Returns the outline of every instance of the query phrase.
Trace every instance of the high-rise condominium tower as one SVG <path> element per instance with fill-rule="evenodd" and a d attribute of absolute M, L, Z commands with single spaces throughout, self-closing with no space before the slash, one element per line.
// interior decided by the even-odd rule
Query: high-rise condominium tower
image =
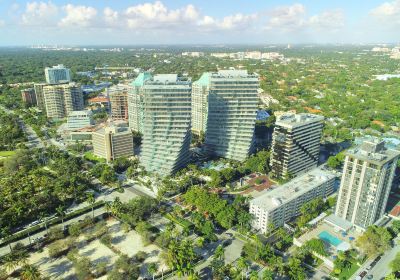
<path fill-rule="evenodd" d="M 193 129 L 196 133 L 205 132 L 205 151 L 210 155 L 243 161 L 248 155 L 252 151 L 253 145 L 255 124 L 257 112 L 259 80 L 257 75 L 253 74 L 248 74 L 246 70 L 221 70 L 214 73 L 204 73 L 200 79 L 194 83 L 192 97 L 192 107 L 193 113 L 192 117 Z"/>
<path fill-rule="evenodd" d="M 111 105 L 111 114 L 113 119 L 118 120 L 128 120 L 128 91 L 130 90 L 130 86 L 121 84 L 110 87 L 110 88 L 106 89 L 109 96 Z"/>
<path fill-rule="evenodd" d="M 161 175 L 169 175 L 174 173 L 187 165 L 190 157 L 189 151 L 191 138 L 191 85 L 190 81 L 181 80 L 176 74 L 164 74 L 162 75 L 156 75 L 152 78 L 145 81 L 140 89 L 143 95 L 144 117 L 142 146 L 141 149 L 141 162 L 147 171 L 159 173 Z"/>
<path fill-rule="evenodd" d="M 147 72 L 142 72 L 138 76 L 131 84 L 130 90 L 128 92 L 128 107 L 129 123 L 129 127 L 134 131 L 142 133 L 143 131 L 144 109 L 143 92 L 141 89 L 145 82 L 146 81 L 152 78 L 151 74 Z"/>
<path fill-rule="evenodd" d="M 364 141 L 361 145 L 347 151 L 345 159 L 335 215 L 349 221 L 358 228 L 364 229 L 373 224 L 383 216 L 392 184 L 397 161 L 399 157 L 400 151 L 389 149 L 385 146 L 385 142 L 375 138 Z"/>
<path fill-rule="evenodd" d="M 47 67 L 45 68 L 45 72 L 46 82 L 49 84 L 55 84 L 60 83 L 71 82 L 71 78 L 70 69 L 64 67 L 64 65 L 60 64 L 59 65 L 51 67 Z"/>
<path fill-rule="evenodd" d="M 48 85 L 43 86 L 43 93 L 47 116 L 48 118 L 59 119 L 66 117 L 70 112 L 75 111 L 83 110 L 84 106 L 82 93 L 80 85 L 75 83 L 67 83 L 63 84 Z"/>
<path fill-rule="evenodd" d="M 48 84 L 44 83 L 35 83 L 34 85 L 34 89 L 36 97 L 37 105 L 39 109 L 44 111 L 46 108 L 44 98 L 43 88 Z"/>
<path fill-rule="evenodd" d="M 299 114 L 287 113 L 277 116 L 273 137 L 271 157 L 270 164 L 272 168 L 273 177 L 286 179 L 306 172 L 317 166 L 319 157 L 321 139 L 324 117 L 316 115 L 303 113 Z"/>

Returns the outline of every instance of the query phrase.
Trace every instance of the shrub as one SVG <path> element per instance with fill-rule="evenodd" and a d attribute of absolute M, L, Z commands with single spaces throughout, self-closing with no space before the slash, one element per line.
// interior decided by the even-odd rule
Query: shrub
<path fill-rule="evenodd" d="M 112 238 L 110 234 L 106 234 L 104 235 L 100 238 L 100 242 L 108 247 L 111 246 L 111 242 Z"/>
<path fill-rule="evenodd" d="M 255 181 L 255 184 L 259 185 L 263 183 L 265 181 L 263 179 L 259 178 L 258 177 Z"/>
<path fill-rule="evenodd" d="M 62 239 L 65 237 L 64 234 L 63 229 L 62 231 L 61 227 L 53 227 L 49 229 L 49 235 L 48 233 L 49 239 L 50 241 Z"/>
<path fill-rule="evenodd" d="M 53 258 L 57 258 L 63 255 L 67 254 L 67 253 L 69 249 L 68 243 L 62 240 L 59 240 L 49 245 L 48 250 L 49 257 Z"/>
<path fill-rule="evenodd" d="M 96 266 L 96 277 L 100 277 L 106 274 L 107 272 L 107 262 L 99 262 Z"/>
<path fill-rule="evenodd" d="M 147 253 L 143 251 L 139 251 L 134 257 L 136 261 L 141 262 L 143 262 L 147 257 Z"/>

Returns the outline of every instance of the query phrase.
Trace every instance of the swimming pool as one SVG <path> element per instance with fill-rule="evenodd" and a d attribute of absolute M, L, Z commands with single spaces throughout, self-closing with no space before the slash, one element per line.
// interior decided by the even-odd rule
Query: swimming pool
<path fill-rule="evenodd" d="M 333 246 L 338 247 L 342 242 L 341 240 L 336 237 L 332 235 L 328 232 L 327 231 L 323 231 L 318 235 L 320 239 L 326 242 L 327 242 Z"/>

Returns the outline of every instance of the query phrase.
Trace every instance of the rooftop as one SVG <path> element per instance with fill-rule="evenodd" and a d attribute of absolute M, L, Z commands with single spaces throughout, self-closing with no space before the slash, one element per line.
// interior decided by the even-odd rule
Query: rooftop
<path fill-rule="evenodd" d="M 285 203 L 313 189 L 336 177 L 333 174 L 318 168 L 315 168 L 307 173 L 295 178 L 289 182 L 284 184 L 280 186 L 276 186 L 272 190 L 270 189 L 263 191 L 263 194 L 252 200 L 251 199 L 251 203 L 259 206 L 266 210 L 271 211 L 276 208 Z"/>
<path fill-rule="evenodd" d="M 257 78 L 258 80 L 258 75 L 254 74 L 249 74 L 247 70 L 236 70 L 233 69 L 229 70 L 219 70 L 218 72 L 214 72 L 210 73 L 212 79 L 213 78 Z"/>
<path fill-rule="evenodd" d="M 174 86 L 181 85 L 190 86 L 191 82 L 190 80 L 183 79 L 176 74 L 158 74 L 144 81 L 144 85 L 176 85 Z"/>
<path fill-rule="evenodd" d="M 109 102 L 109 101 L 108 97 L 104 96 L 98 96 L 96 97 L 91 98 L 87 101 L 90 103 L 105 102 L 103 103 L 108 102 Z"/>
<path fill-rule="evenodd" d="M 132 83 L 131 85 L 136 86 L 143 86 L 145 82 L 146 81 L 152 78 L 152 77 L 151 73 L 147 72 L 143 72 L 141 73 L 137 76 L 137 77 Z"/>
<path fill-rule="evenodd" d="M 50 67 L 46 67 L 46 69 L 65 69 L 65 66 L 62 64 L 58 64 L 58 65 Z"/>
<path fill-rule="evenodd" d="M 324 117 L 319 115 L 312 114 L 306 113 L 301 113 L 297 114 L 293 113 L 285 113 L 277 116 L 276 124 L 282 126 L 291 127 L 302 126 L 306 124 L 317 122 L 322 122 L 324 119 Z"/>
<path fill-rule="evenodd" d="M 128 127 L 120 127 L 112 125 L 110 126 L 103 127 L 95 131 L 96 133 L 101 134 L 109 134 L 107 133 L 118 134 L 131 133 L 131 132 Z"/>
<path fill-rule="evenodd" d="M 357 146 L 347 151 L 346 155 L 362 160 L 370 162 L 378 165 L 382 165 L 396 157 L 400 156 L 400 151 L 396 149 L 388 148 L 393 146 L 389 143 L 384 140 L 374 137 L 370 137 L 358 142 L 360 143 Z"/>
<path fill-rule="evenodd" d="M 88 110 L 82 110 L 80 111 L 71 111 L 68 115 L 68 117 L 81 116 L 90 116 L 92 115 L 92 111 Z"/>

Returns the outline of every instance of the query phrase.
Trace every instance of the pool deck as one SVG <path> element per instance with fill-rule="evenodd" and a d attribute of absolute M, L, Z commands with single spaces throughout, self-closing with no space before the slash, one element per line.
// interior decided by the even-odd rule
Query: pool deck
<path fill-rule="evenodd" d="M 316 227 L 304 234 L 298 238 L 296 239 L 302 244 L 303 244 L 307 241 L 314 238 L 318 238 L 321 233 L 325 231 L 331 235 L 339 239 L 340 241 L 345 242 L 351 245 L 352 246 L 354 241 L 349 240 L 349 237 L 353 237 L 356 238 L 361 234 L 353 231 L 350 231 L 347 235 L 343 237 L 341 231 L 337 230 L 332 226 L 324 222 L 321 223 L 316 226 Z M 336 247 L 332 245 L 327 245 L 326 248 L 328 252 L 332 255 L 336 255 Z"/>

